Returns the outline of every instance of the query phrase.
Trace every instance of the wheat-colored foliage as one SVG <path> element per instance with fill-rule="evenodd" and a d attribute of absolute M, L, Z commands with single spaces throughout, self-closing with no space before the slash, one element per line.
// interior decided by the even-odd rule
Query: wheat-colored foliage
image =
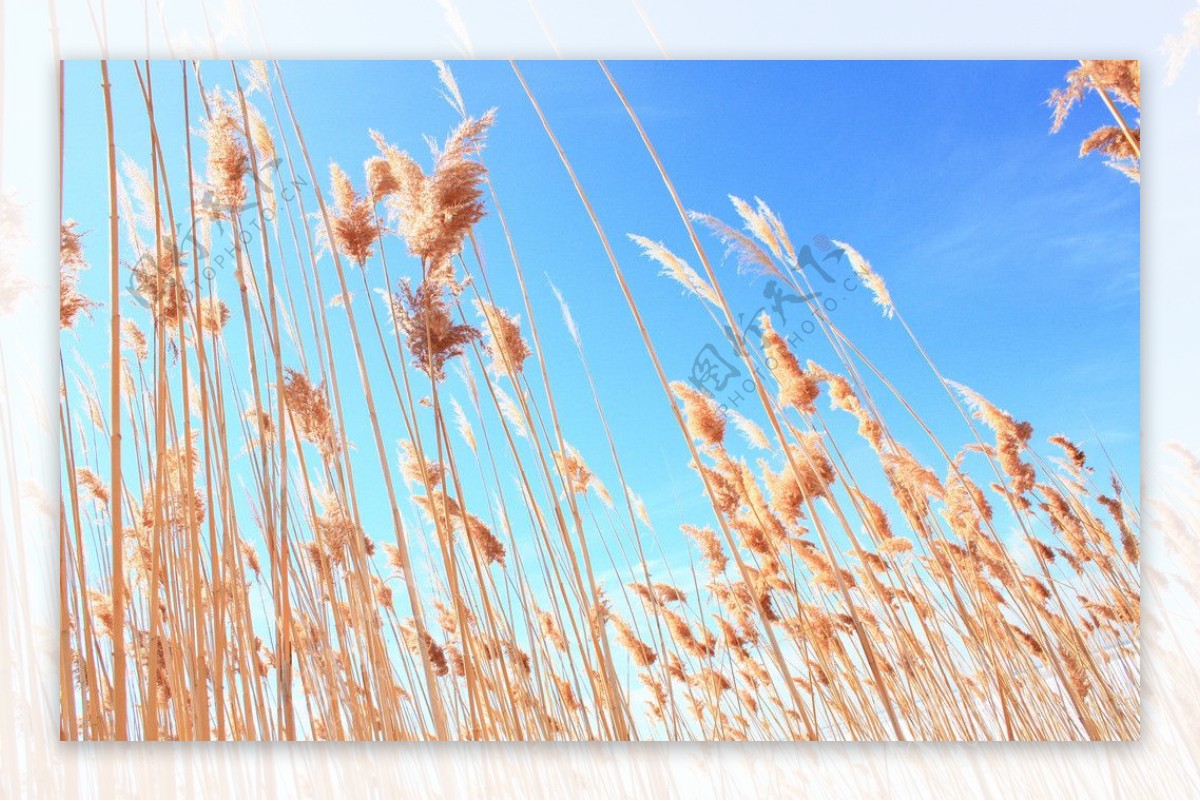
<path fill-rule="evenodd" d="M 1100 96 L 1117 124 L 1096 129 L 1083 140 L 1079 151 L 1081 158 L 1096 151 L 1108 157 L 1107 164 L 1140 183 L 1140 119 L 1135 119 L 1132 124 L 1126 121 L 1115 103 L 1119 103 L 1136 113 L 1140 113 L 1140 62 L 1136 60 L 1081 60 L 1078 66 L 1066 75 L 1066 85 L 1051 92 L 1048 102 L 1053 109 L 1052 132 L 1058 133 L 1065 124 L 1073 108 L 1083 101 L 1090 90 Z"/>
<path fill-rule="evenodd" d="M 115 363 L 104 381 L 65 358 L 61 405 L 63 636 L 73 667 L 63 671 L 63 733 L 70 739 L 378 740 L 907 739 L 1129 740 L 1138 736 L 1140 509 L 1118 478 L 1097 489 L 1091 442 L 1054 434 L 1045 459 L 1033 427 L 962 384 L 943 404 L 879 403 L 879 385 L 908 362 L 870 363 L 853 335 L 818 317 L 832 360 L 819 365 L 766 316 L 735 343 L 752 402 L 735 409 L 662 365 L 639 304 L 579 183 L 662 386 L 659 410 L 675 419 L 655 442 L 606 408 L 614 392 L 585 358 L 589 315 L 575 319 L 556 286 L 558 327 L 526 280 L 483 149 L 497 114 L 474 116 L 448 64 L 437 62 L 437 78 L 459 122 L 425 166 L 377 133 L 346 131 L 346 146 L 375 147 L 355 179 L 333 163 L 326 178 L 314 170 L 301 122 L 313 110 L 292 107 L 285 69 L 251 61 L 233 92 L 205 91 L 204 69 L 189 63 L 186 76 L 198 89 L 171 125 L 146 97 L 146 122 L 189 138 L 165 144 L 148 182 L 127 168 L 131 197 L 109 199 L 126 232 L 108 269 L 132 279 L 128 296 L 90 300 L 78 292 L 89 242 L 80 223 L 61 223 L 61 325 L 78 336 L 111 336 Z M 795 244 L 766 202 L 729 198 L 742 231 L 709 214 L 679 214 L 697 254 L 690 264 L 658 240 L 632 234 L 633 246 L 688 292 L 699 321 L 732 322 L 725 289 L 743 278 L 719 276 L 706 249 L 715 243 L 745 267 L 804 295 Z M 1056 99 L 1061 119 L 1093 88 L 1135 108 L 1141 98 L 1132 62 L 1083 62 Z M 890 319 L 904 320 L 882 277 L 855 248 L 839 242 L 850 268 Z M 634 464 L 673 458 L 684 494 L 636 486 Z M 1119 124 L 1093 134 L 1084 147 L 1129 162 L 1140 143 Z M 229 247 L 238 271 L 221 290 L 199 280 L 216 247 Z M 285 174 L 320 183 L 317 213 L 280 189 Z M 497 221 L 513 263 L 488 264 L 481 229 Z M 574 393 L 571 371 L 545 353 L 578 353 L 588 392 Z M 172 238 L 170 215 L 202 230 L 206 245 Z M 241 235 L 266 209 L 281 216 L 261 240 Z M 928 442 L 889 420 L 893 407 L 911 413 Z"/>

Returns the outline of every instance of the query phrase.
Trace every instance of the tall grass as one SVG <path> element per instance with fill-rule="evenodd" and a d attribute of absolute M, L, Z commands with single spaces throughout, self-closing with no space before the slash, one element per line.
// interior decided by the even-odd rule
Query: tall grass
<path fill-rule="evenodd" d="M 692 472 L 712 511 L 672 532 L 657 530 L 629 479 L 630 445 L 603 403 L 608 388 L 589 368 L 587 340 L 556 287 L 562 320 L 537 308 L 486 161 L 486 136 L 498 117 L 469 109 L 446 65 L 438 64 L 443 91 L 462 121 L 424 163 L 372 132 L 378 150 L 357 175 L 336 164 L 318 173 L 279 65 L 235 63 L 232 91 L 208 86 L 200 64 L 120 66 L 137 79 L 150 141 L 116 142 L 108 64 L 100 64 L 106 118 L 109 230 L 62 220 L 61 562 L 64 739 L 584 740 L 589 739 L 1134 739 L 1139 731 L 1139 508 L 1115 475 L 1107 480 L 1066 436 L 1036 448 L 1032 426 L 942 375 L 877 273 L 852 245 L 838 243 L 860 280 L 949 395 L 943 405 L 917 409 L 880 363 L 810 299 L 810 310 L 836 362 L 810 362 L 765 318 L 759 337 L 737 324 L 707 237 L 806 298 L 812 289 L 786 227 L 765 202 L 733 199 L 735 225 L 689 210 L 608 67 L 601 65 L 674 203 L 700 269 L 656 241 L 670 231 L 628 231 L 653 262 L 695 297 L 696 313 L 730 328 L 757 407 L 744 415 L 667 371 L 630 284 L 616 250 L 532 89 L 514 68 L 597 232 L 673 417 Z M 576 347 L 606 451 L 603 464 L 585 462 L 561 413 L 564 385 L 544 343 L 565 335 Z M 80 290 L 86 237 L 106 236 L 108 297 L 88 298 Z M 509 276 L 488 265 L 474 227 L 489 214 L 498 218 L 514 271 Z M 112 354 L 104 375 L 67 359 L 73 337 L 102 339 Z M 223 251 L 233 260 L 236 291 L 223 300 L 211 279 Z M 951 445 L 934 434 L 945 416 L 964 418 L 967 441 Z M 651 563 L 686 540 L 688 563 L 653 571 Z M 154 93 L 182 98 L 182 120 L 163 120 Z M 504 308 L 494 290 L 507 285 L 520 294 L 520 309 Z M 866 491 L 870 473 L 885 476 L 888 497 Z M 901 441 L 913 423 L 929 443 Z M 160 141 L 164 129 L 188 131 L 183 141 Z M 912 420 L 898 426 L 882 410 L 899 409 Z M 371 445 L 351 441 L 350 429 L 370 431 Z M 927 447 L 941 460 L 927 465 L 913 454 Z"/>

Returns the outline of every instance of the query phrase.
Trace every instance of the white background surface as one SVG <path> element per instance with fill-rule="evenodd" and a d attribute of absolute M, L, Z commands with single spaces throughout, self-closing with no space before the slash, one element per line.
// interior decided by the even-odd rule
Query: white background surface
<path fill-rule="evenodd" d="M 1169 83 L 1166 38 L 1182 32 L 1197 3 L 1039 2 L 742 2 L 626 0 L 502 0 L 393 2 L 240 0 L 178 3 L 161 0 L 58 0 L 48 3 L 0 1 L 3 46 L 0 240 L 6 280 L 26 280 L 32 285 L 17 307 L 0 316 L 7 384 L 0 391 L 16 425 L 0 434 L 0 452 L 14 461 L 0 468 L 4 499 L 0 522 L 0 596 L 9 625 L 0 653 L 0 795 L 184 797 L 849 797 L 1196 797 L 1200 792 L 1197 762 L 1198 637 L 1200 479 L 1187 477 L 1171 441 L 1200 453 L 1197 407 L 1200 275 L 1196 258 L 1200 224 L 1200 53 Z M 604 745 L 130 745 L 58 743 L 57 563 L 58 467 L 57 419 L 57 58 L 115 58 L 428 58 L 432 57 L 911 58 L 1137 58 L 1143 60 L 1143 472 L 1145 629 L 1142 743 L 1097 745 L 997 744 L 969 745 L 820 744 Z M 8 578 L 19 573 L 28 583 L 18 594 Z"/>

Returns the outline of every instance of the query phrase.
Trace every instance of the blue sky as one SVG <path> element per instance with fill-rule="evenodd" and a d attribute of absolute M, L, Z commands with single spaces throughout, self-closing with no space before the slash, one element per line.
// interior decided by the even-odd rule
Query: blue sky
<path fill-rule="evenodd" d="M 1073 113 L 1062 133 L 1051 136 L 1046 98 L 1074 62 L 799 62 L 611 62 L 610 68 L 640 116 L 687 207 L 735 220 L 727 195 L 763 198 L 784 221 L 797 245 L 822 235 L 850 243 L 871 261 L 941 371 L 1034 425 L 1036 447 L 1049 454 L 1044 438 L 1062 432 L 1083 445 L 1098 467 L 1104 468 L 1096 432 L 1129 485 L 1139 479 L 1139 188 L 1095 158 L 1078 159 L 1079 140 L 1109 118 L 1093 97 Z M 617 486 L 586 382 L 547 281 L 560 287 L 577 320 L 631 485 L 645 499 L 661 535 L 704 514 L 707 504 L 602 248 L 565 172 L 512 71 L 505 62 L 452 62 L 469 111 L 499 108 L 485 156 L 526 274 L 567 436 L 614 492 Z M 571 159 L 614 246 L 671 379 L 684 379 L 703 345 L 723 343 L 700 304 L 657 273 L 625 235 L 632 232 L 655 238 L 696 266 L 684 228 L 635 130 L 596 63 L 531 61 L 520 66 Z M 374 154 L 369 128 L 428 163 L 423 134 L 440 139 L 457 123 L 429 62 L 282 62 L 283 75 L 325 190 L 329 160 L 338 161 L 361 186 L 361 161 Z M 67 63 L 65 216 L 79 220 L 94 269 L 84 276 L 82 291 L 108 303 L 104 274 L 106 215 L 103 115 L 97 63 Z M 895 320 L 883 320 L 862 289 L 839 296 L 832 316 L 952 443 L 966 443 L 968 432 Z M 146 116 L 130 64 L 113 63 L 118 147 L 144 166 L 149 163 Z M 501 229 L 492 215 L 477 229 L 498 302 L 516 312 L 522 307 Z M 161 61 L 152 66 L 160 135 L 175 148 L 182 130 L 179 64 Z M 717 241 L 704 239 L 735 310 L 751 314 L 762 306 L 766 278 L 738 275 Z M 62 341 L 105 378 L 106 346 L 100 314 Z M 884 403 L 889 423 L 914 451 L 936 465 L 935 450 L 895 404 Z M 360 415 L 350 432 L 363 476 L 376 464 L 370 432 Z M 232 88 L 228 63 L 203 65 L 206 86 Z M 414 274 L 399 240 L 386 243 L 393 274 Z M 181 152 L 169 152 L 177 207 L 186 196 Z M 797 355 L 831 363 L 828 349 L 808 338 Z M 233 301 L 236 286 L 230 270 L 217 276 L 221 297 Z M 839 279 L 849 275 L 845 260 L 829 268 Z M 347 352 L 345 384 L 355 381 Z"/>

